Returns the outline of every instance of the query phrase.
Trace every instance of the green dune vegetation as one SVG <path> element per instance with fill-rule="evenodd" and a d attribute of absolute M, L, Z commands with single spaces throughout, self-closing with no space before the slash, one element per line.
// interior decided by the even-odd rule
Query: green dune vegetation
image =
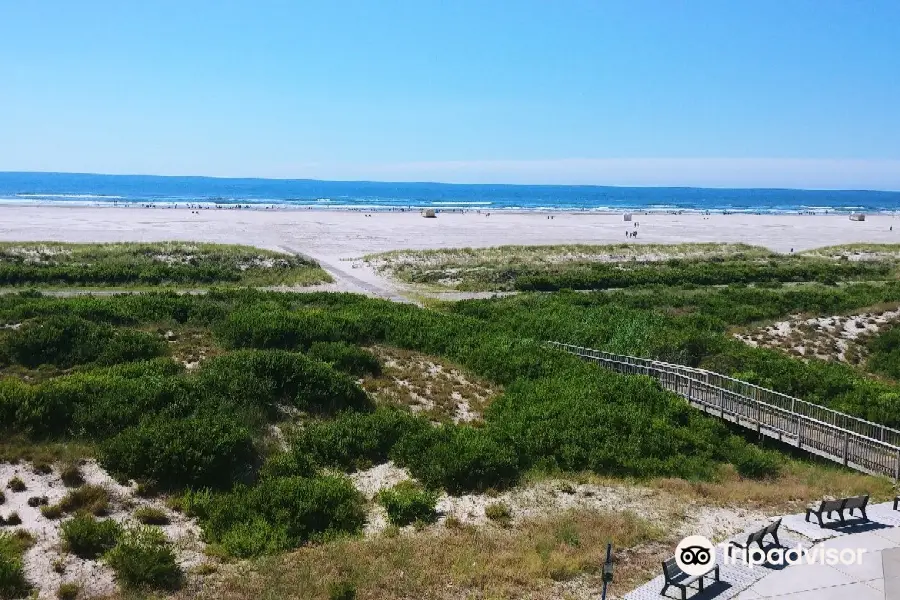
<path fill-rule="evenodd" d="M 2 242 L 0 246 L 0 286 L 15 287 L 32 286 L 44 287 L 63 286 L 110 287 L 189 286 L 229 285 L 242 286 L 309 285 L 330 281 L 330 277 L 313 262 L 298 256 L 245 246 L 178 242 L 141 243 L 75 244 L 52 242 Z"/>
<path fill-rule="evenodd" d="M 440 493 L 496 495 L 549 479 L 640 486 L 693 503 L 789 511 L 820 495 L 866 491 L 881 499 L 891 493 L 891 483 L 795 454 L 702 414 L 646 377 L 616 375 L 545 345 L 551 339 L 715 369 L 891 426 L 900 426 L 900 385 L 896 380 L 896 333 L 885 334 L 872 356 L 879 378 L 851 365 L 794 359 L 776 350 L 751 348 L 730 335 L 733 329 L 798 313 L 833 314 L 900 302 L 900 282 L 888 280 L 892 267 L 831 261 L 803 272 L 837 278 L 840 285 L 748 286 L 743 282 L 714 287 L 677 277 L 627 290 L 533 294 L 441 304 L 431 310 L 348 294 L 298 294 L 245 289 L 186 295 L 166 292 L 96 297 L 52 297 L 29 291 L 0 296 L 0 460 L 67 461 L 90 456 L 117 478 L 163 494 L 168 505 L 199 522 L 207 553 L 223 565 L 214 581 L 177 592 L 184 579 L 159 532 L 147 524 L 133 529 L 103 528 L 86 516 L 68 528 L 108 562 L 131 588 L 151 585 L 183 597 L 240 598 L 262 586 L 266 597 L 350 598 L 467 597 L 517 597 L 581 577 L 595 577 L 608 538 L 621 550 L 620 582 L 638 582 L 658 566 L 659 542 L 671 542 L 675 524 L 632 513 L 574 509 L 518 521 L 498 500 L 489 513 L 506 516 L 476 527 L 451 517 L 436 525 L 435 504 Z M 476 419 L 434 418 L 376 393 L 409 352 L 461 372 L 486 389 Z M 807 259 L 774 259 L 744 247 L 744 257 L 715 262 L 703 255 L 680 267 L 664 262 L 642 265 L 639 272 L 694 273 L 695 264 L 753 274 L 748 262 L 776 260 L 773 272 L 803 266 Z M 366 498 L 347 475 L 389 461 L 417 480 Z M 6 539 L 0 549 L 0 596 L 22 583 L 19 546 Z M 383 506 L 392 525 L 379 535 L 362 537 L 373 506 Z M 141 566 L 156 565 L 149 576 Z"/>
<path fill-rule="evenodd" d="M 482 249 L 450 249 L 388 252 L 364 257 L 375 268 L 404 282 L 467 291 L 514 291 L 600 290 L 658 285 L 672 286 L 693 285 L 766 284 L 815 282 L 835 284 L 839 281 L 879 281 L 896 279 L 898 252 L 889 248 L 874 252 L 870 245 L 857 251 L 852 247 L 836 247 L 803 254 L 779 255 L 758 247 L 739 244 L 621 245 L 570 245 L 522 247 L 510 246 Z M 849 260 L 863 251 L 867 252 L 866 260 Z"/>

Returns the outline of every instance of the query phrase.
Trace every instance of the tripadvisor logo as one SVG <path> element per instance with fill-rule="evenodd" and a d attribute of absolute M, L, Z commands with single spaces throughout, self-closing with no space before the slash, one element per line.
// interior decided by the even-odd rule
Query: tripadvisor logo
<path fill-rule="evenodd" d="M 756 566 L 769 565 L 784 565 L 815 564 L 831 566 L 845 566 L 860 565 L 867 550 L 863 548 L 808 547 L 801 544 L 791 547 L 781 547 L 773 546 L 763 549 L 754 546 L 748 549 L 733 547 L 729 548 L 723 543 L 723 566 L 735 565 L 741 562 L 751 569 Z M 699 576 L 708 572 L 716 561 L 716 546 L 705 536 L 694 535 L 683 538 L 676 548 L 675 560 L 678 567 L 685 573 L 692 576 Z"/>
<path fill-rule="evenodd" d="M 715 547 L 709 539 L 703 536 L 695 535 L 686 537 L 680 542 L 676 548 L 675 557 L 676 563 L 681 570 L 691 576 L 699 576 L 708 572 L 715 562 L 716 555 L 716 551 Z"/>

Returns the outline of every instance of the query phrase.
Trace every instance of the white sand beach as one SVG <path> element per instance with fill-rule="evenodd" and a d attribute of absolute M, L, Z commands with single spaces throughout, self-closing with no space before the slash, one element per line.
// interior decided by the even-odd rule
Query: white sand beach
<path fill-rule="evenodd" d="M 864 222 L 849 221 L 848 215 L 634 214 L 633 222 L 624 222 L 621 214 L 554 213 L 553 220 L 543 213 L 443 213 L 429 220 L 416 213 L 372 213 L 370 217 L 361 212 L 312 210 L 203 210 L 194 212 L 189 209 L 35 206 L 1 206 L 0 211 L 0 241 L 38 241 L 101 242 L 177 240 L 243 244 L 302 253 L 315 258 L 343 284 L 337 288 L 357 291 L 370 285 L 379 287 L 383 282 L 367 268 L 354 268 L 346 261 L 370 253 L 392 250 L 570 243 L 610 244 L 626 243 L 742 242 L 786 253 L 830 245 L 853 243 L 900 243 L 900 220 L 894 215 L 869 215 Z M 637 238 L 626 238 L 625 231 L 638 231 Z"/>

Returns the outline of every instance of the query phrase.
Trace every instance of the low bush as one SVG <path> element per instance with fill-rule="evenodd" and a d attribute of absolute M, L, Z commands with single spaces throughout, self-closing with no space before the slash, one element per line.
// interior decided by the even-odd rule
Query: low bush
<path fill-rule="evenodd" d="M 207 360 L 200 371 L 199 378 L 206 393 L 213 395 L 218 401 L 227 400 L 239 406 L 259 408 L 274 416 L 277 405 L 282 404 L 315 413 L 331 414 L 343 410 L 368 408 L 370 403 L 364 391 L 348 376 L 302 354 L 276 350 L 239 350 Z"/>
<path fill-rule="evenodd" d="M 404 526 L 413 523 L 432 523 L 436 518 L 435 506 L 438 496 L 436 492 L 427 490 L 411 481 L 404 481 L 391 488 L 381 490 L 377 496 L 378 502 L 385 508 L 390 524 L 398 526 Z"/>
<path fill-rule="evenodd" d="M 357 377 L 369 376 L 378 376 L 381 372 L 381 365 L 376 356 L 369 351 L 344 342 L 316 342 L 311 345 L 307 351 L 308 355 L 317 360 L 330 364 L 336 369 L 350 374 Z"/>
<path fill-rule="evenodd" d="M 110 498 L 109 492 L 105 487 L 89 484 L 85 484 L 78 488 L 71 490 L 59 501 L 58 505 L 61 510 L 66 513 L 75 513 L 90 514 L 96 516 L 103 516 L 108 513 Z"/>
<path fill-rule="evenodd" d="M 48 519 L 52 520 L 59 519 L 63 513 L 62 508 L 57 504 L 52 505 L 47 505 L 41 506 L 40 511 L 43 516 Z"/>
<path fill-rule="evenodd" d="M 291 449 L 299 462 L 311 457 L 318 464 L 349 470 L 363 468 L 386 461 L 392 449 L 404 436 L 431 428 L 428 422 L 399 409 L 381 407 L 370 413 L 344 413 L 332 420 L 312 423 L 299 432 Z"/>
<path fill-rule="evenodd" d="M 867 367 L 871 372 L 879 373 L 900 381 L 900 327 L 894 326 L 876 335 L 868 342 L 869 356 Z"/>
<path fill-rule="evenodd" d="M 30 545 L 29 541 L 10 534 L 0 532 L 0 599 L 27 597 L 30 590 L 30 586 L 25 576 L 24 567 L 22 557 L 25 551 Z"/>
<path fill-rule="evenodd" d="M 83 475 L 77 465 L 73 464 L 67 464 L 60 470 L 60 477 L 63 483 L 67 487 L 78 487 L 84 483 Z"/>
<path fill-rule="evenodd" d="M 27 506 L 34 508 L 41 506 L 44 506 L 48 504 L 48 496 L 34 496 L 27 499 Z"/>
<path fill-rule="evenodd" d="M 316 471 L 316 466 L 311 455 L 291 452 L 278 452 L 267 457 L 258 474 L 260 479 L 267 479 L 283 477 L 309 477 L 314 475 Z"/>
<path fill-rule="evenodd" d="M 126 588 L 150 588 L 168 590 L 176 589 L 182 582 L 183 574 L 176 561 L 175 553 L 160 529 L 150 526 L 140 526 L 123 530 L 115 547 L 106 553 L 105 559 L 115 573 L 118 581 Z"/>
<path fill-rule="evenodd" d="M 52 466 L 48 463 L 44 461 L 38 461 L 33 464 L 33 469 L 34 473 L 39 474 L 46 475 L 52 473 Z"/>
<path fill-rule="evenodd" d="M 80 584 L 73 582 L 61 583 L 56 593 L 58 600 L 76 600 L 81 590 Z"/>
<path fill-rule="evenodd" d="M 403 437 L 392 452 L 392 456 L 400 464 L 407 467 L 412 475 L 431 488 L 443 488 L 452 494 L 481 491 L 491 488 L 499 489 L 514 484 L 519 476 L 519 460 L 513 448 L 495 439 L 489 429 L 464 426 L 445 426 L 437 428 L 431 427 Z"/>
<path fill-rule="evenodd" d="M 296 547 L 310 541 L 322 541 L 341 534 L 354 534 L 361 531 L 365 518 L 363 500 L 348 479 L 330 476 L 320 476 L 311 478 L 291 477 L 263 479 L 254 487 L 238 486 L 229 492 L 217 494 L 205 492 L 187 494 L 184 503 L 186 514 L 199 517 L 207 541 L 221 544 L 231 555 L 245 557 L 272 553 Z"/>
<path fill-rule="evenodd" d="M 253 460 L 254 454 L 250 432 L 226 415 L 212 415 L 179 419 L 156 417 L 146 419 L 139 425 L 125 430 L 100 445 L 100 461 L 110 472 L 133 479 L 156 481 L 161 489 L 174 489 L 190 486 L 227 487 L 247 473 Z"/>
<path fill-rule="evenodd" d="M 27 486 L 21 478 L 17 476 L 13 476 L 7 483 L 7 487 L 14 492 L 23 492 L 27 490 Z"/>
<path fill-rule="evenodd" d="M 169 524 L 170 520 L 167 514 L 162 510 L 158 508 L 148 506 L 144 506 L 135 510 L 132 515 L 134 519 L 145 525 L 165 525 Z"/>
<path fill-rule="evenodd" d="M 21 524 L 22 520 L 18 513 L 18 512 L 13 511 L 4 519 L 0 518 L 0 524 L 8 526 L 17 526 Z"/>
<path fill-rule="evenodd" d="M 15 362 L 33 368 L 47 362 L 63 369 L 86 363 L 111 364 L 156 357 L 166 353 L 165 343 L 157 337 L 143 332 L 115 328 L 106 324 L 99 324 L 74 316 L 55 315 L 47 318 L 30 321 L 10 334 L 5 340 L 7 353 Z"/>
<path fill-rule="evenodd" d="M 65 549 L 81 558 L 88 559 L 93 559 L 113 548 L 116 544 L 121 534 L 121 528 L 118 523 L 110 519 L 106 520 L 98 520 L 93 516 L 82 514 L 74 517 L 64 522 L 61 527 L 61 533 Z"/>
<path fill-rule="evenodd" d="M 0 504 L 2 504 L 4 503 L 6 499 L 5 495 L 3 491 L 0 491 Z"/>
<path fill-rule="evenodd" d="M 501 502 L 495 502 L 485 506 L 485 515 L 488 519 L 506 527 L 511 522 L 512 514 L 510 507 L 506 504 Z"/>

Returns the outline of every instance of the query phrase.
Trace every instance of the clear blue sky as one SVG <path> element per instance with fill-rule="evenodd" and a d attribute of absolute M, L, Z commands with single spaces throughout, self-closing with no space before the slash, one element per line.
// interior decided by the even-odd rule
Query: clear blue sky
<path fill-rule="evenodd" d="M 313 178 L 675 185 L 781 185 L 900 189 L 900 3 L 896 0 L 546 0 L 224 1 L 0 0 L 0 169 Z"/>

